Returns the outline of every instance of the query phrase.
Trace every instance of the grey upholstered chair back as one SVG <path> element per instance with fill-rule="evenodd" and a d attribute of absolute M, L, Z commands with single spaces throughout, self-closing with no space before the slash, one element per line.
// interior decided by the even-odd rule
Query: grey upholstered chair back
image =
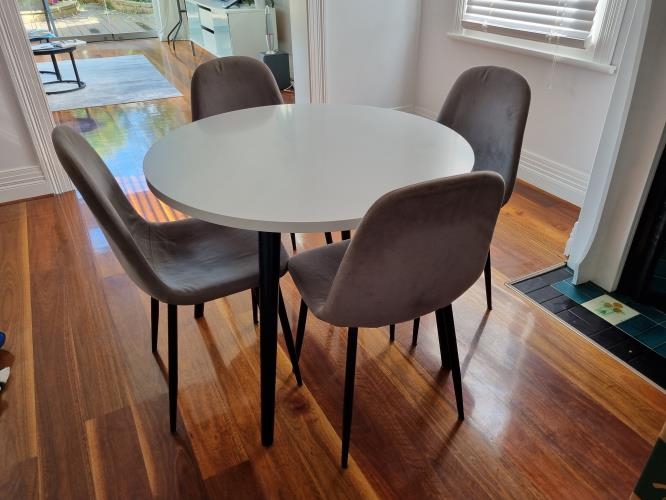
<path fill-rule="evenodd" d="M 530 88 L 526 80 L 519 74 L 506 68 L 490 66 L 482 66 L 469 69 L 459 76 L 449 93 L 438 116 L 437 121 L 461 134 L 470 144 L 475 154 L 475 164 L 473 170 L 494 171 L 502 175 L 505 183 L 505 193 L 503 203 L 508 202 L 514 187 L 531 96 Z"/>
<path fill-rule="evenodd" d="M 407 321 L 447 306 L 474 283 L 483 270 L 503 196 L 504 186 L 501 176 L 493 172 L 474 172 L 467 174 L 422 183 L 392 191 L 375 202 L 362 221 L 343 258 L 326 301 L 322 318 L 335 319 L 334 324 L 341 326 L 374 327 Z"/>
<path fill-rule="evenodd" d="M 145 250 L 140 246 L 142 241 L 148 241 L 150 226 L 136 211 L 129 202 L 104 162 L 83 137 L 71 128 L 64 126 L 56 126 L 52 133 L 53 144 L 62 165 L 97 220 L 115 254 L 130 277 L 147 293 L 153 296 L 161 296 L 162 283 L 153 271 L 145 257 Z"/>
<path fill-rule="evenodd" d="M 192 121 L 223 113 L 253 107 L 283 104 L 282 96 L 273 75 L 268 67 L 262 62 L 254 58 L 243 56 L 230 56 L 216 59 L 202 64 L 195 70 L 191 85 L 191 95 Z"/>

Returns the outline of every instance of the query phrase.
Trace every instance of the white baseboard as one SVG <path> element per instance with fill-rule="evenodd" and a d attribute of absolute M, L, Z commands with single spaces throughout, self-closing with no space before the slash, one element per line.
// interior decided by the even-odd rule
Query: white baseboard
<path fill-rule="evenodd" d="M 414 105 L 413 107 L 412 105 L 412 111 L 413 113 L 433 120 L 436 119 L 438 113 L 424 107 Z"/>
<path fill-rule="evenodd" d="M 4 203 L 43 195 L 52 193 L 53 191 L 42 170 L 39 166 L 24 166 L 6 170 L 0 171 L 0 203 Z"/>
<path fill-rule="evenodd" d="M 520 160 L 518 172 L 519 178 L 545 191 L 578 206 L 582 206 L 589 181 L 589 174 L 578 171 L 570 167 L 556 162 L 527 150 L 523 149 Z"/>
<path fill-rule="evenodd" d="M 583 173 L 572 168 L 549 159 L 527 150 L 523 149 L 520 160 L 517 177 L 543 190 L 578 206 L 583 203 L 589 180 L 589 174 Z M 436 119 L 437 113 L 427 108 L 419 106 L 413 106 L 413 112 L 421 116 L 432 119 Z"/>

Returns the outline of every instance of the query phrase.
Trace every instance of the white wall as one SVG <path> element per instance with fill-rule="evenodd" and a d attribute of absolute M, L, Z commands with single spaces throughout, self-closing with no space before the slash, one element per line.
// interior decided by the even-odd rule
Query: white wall
<path fill-rule="evenodd" d="M 327 0 L 325 12 L 326 92 L 327 102 L 363 104 L 385 107 L 411 109 L 413 103 L 419 36 L 420 14 L 420 0 Z"/>
<path fill-rule="evenodd" d="M 519 173 L 520 177 L 545 190 L 579 205 L 583 201 L 588 180 L 597 152 L 616 77 L 589 69 L 558 63 L 553 68 L 552 61 L 538 57 L 451 39 L 445 33 L 452 31 L 456 0 L 422 0 L 422 17 L 415 111 L 426 116 L 435 116 L 456 77 L 467 68 L 479 65 L 496 65 L 508 67 L 522 74 L 531 85 L 532 99 L 524 141 L 524 154 Z"/>
<path fill-rule="evenodd" d="M 0 51 L 0 203 L 11 201 L 21 198 L 44 194 L 44 177 L 38 163 L 37 158 L 27 126 L 22 114 L 3 54 Z"/>

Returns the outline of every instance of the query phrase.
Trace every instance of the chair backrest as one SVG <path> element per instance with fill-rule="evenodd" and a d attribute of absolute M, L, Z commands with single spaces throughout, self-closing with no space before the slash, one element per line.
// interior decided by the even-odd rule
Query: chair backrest
<path fill-rule="evenodd" d="M 437 121 L 461 134 L 470 144 L 475 154 L 475 162 L 473 170 L 494 171 L 502 175 L 505 183 L 504 204 L 509 200 L 514 187 L 531 96 L 529 84 L 521 75 L 507 68 L 491 66 L 482 66 L 468 69 L 459 76 L 449 93 L 438 116 Z"/>
<path fill-rule="evenodd" d="M 68 127 L 63 125 L 53 128 L 52 139 L 60 162 L 97 220 L 116 256 L 125 270 L 138 286 L 153 297 L 162 295 L 161 290 L 164 286 L 153 270 L 146 258 L 147 244 L 151 225 L 140 216 L 129 202 L 104 162 L 95 151 L 80 134 Z"/>
<path fill-rule="evenodd" d="M 191 104 L 193 121 L 219 114 L 236 110 L 261 106 L 284 104 L 275 79 L 269 68 L 262 62 L 254 58 L 243 56 L 231 56 L 216 59 L 202 64 L 195 70 L 191 85 Z"/>
<path fill-rule="evenodd" d="M 501 176 L 493 172 L 473 172 L 466 174 L 422 183 L 392 191 L 376 201 L 367 213 L 351 241 L 335 277 L 324 308 L 323 318 L 340 326 L 374 327 L 408 321 L 448 305 L 472 285 L 483 271 L 504 191 L 504 185 Z"/>

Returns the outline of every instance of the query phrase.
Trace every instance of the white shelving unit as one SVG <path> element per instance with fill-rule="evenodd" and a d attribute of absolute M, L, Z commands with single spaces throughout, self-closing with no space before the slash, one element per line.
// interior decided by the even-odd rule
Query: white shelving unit
<path fill-rule="evenodd" d="M 218 57 L 237 55 L 256 57 L 259 52 L 266 50 L 266 17 L 264 9 L 240 7 L 222 8 L 217 0 L 185 0 L 189 30 L 189 38 L 195 43 Z M 269 27 L 273 35 L 277 33 L 274 9 L 270 9 Z"/>

